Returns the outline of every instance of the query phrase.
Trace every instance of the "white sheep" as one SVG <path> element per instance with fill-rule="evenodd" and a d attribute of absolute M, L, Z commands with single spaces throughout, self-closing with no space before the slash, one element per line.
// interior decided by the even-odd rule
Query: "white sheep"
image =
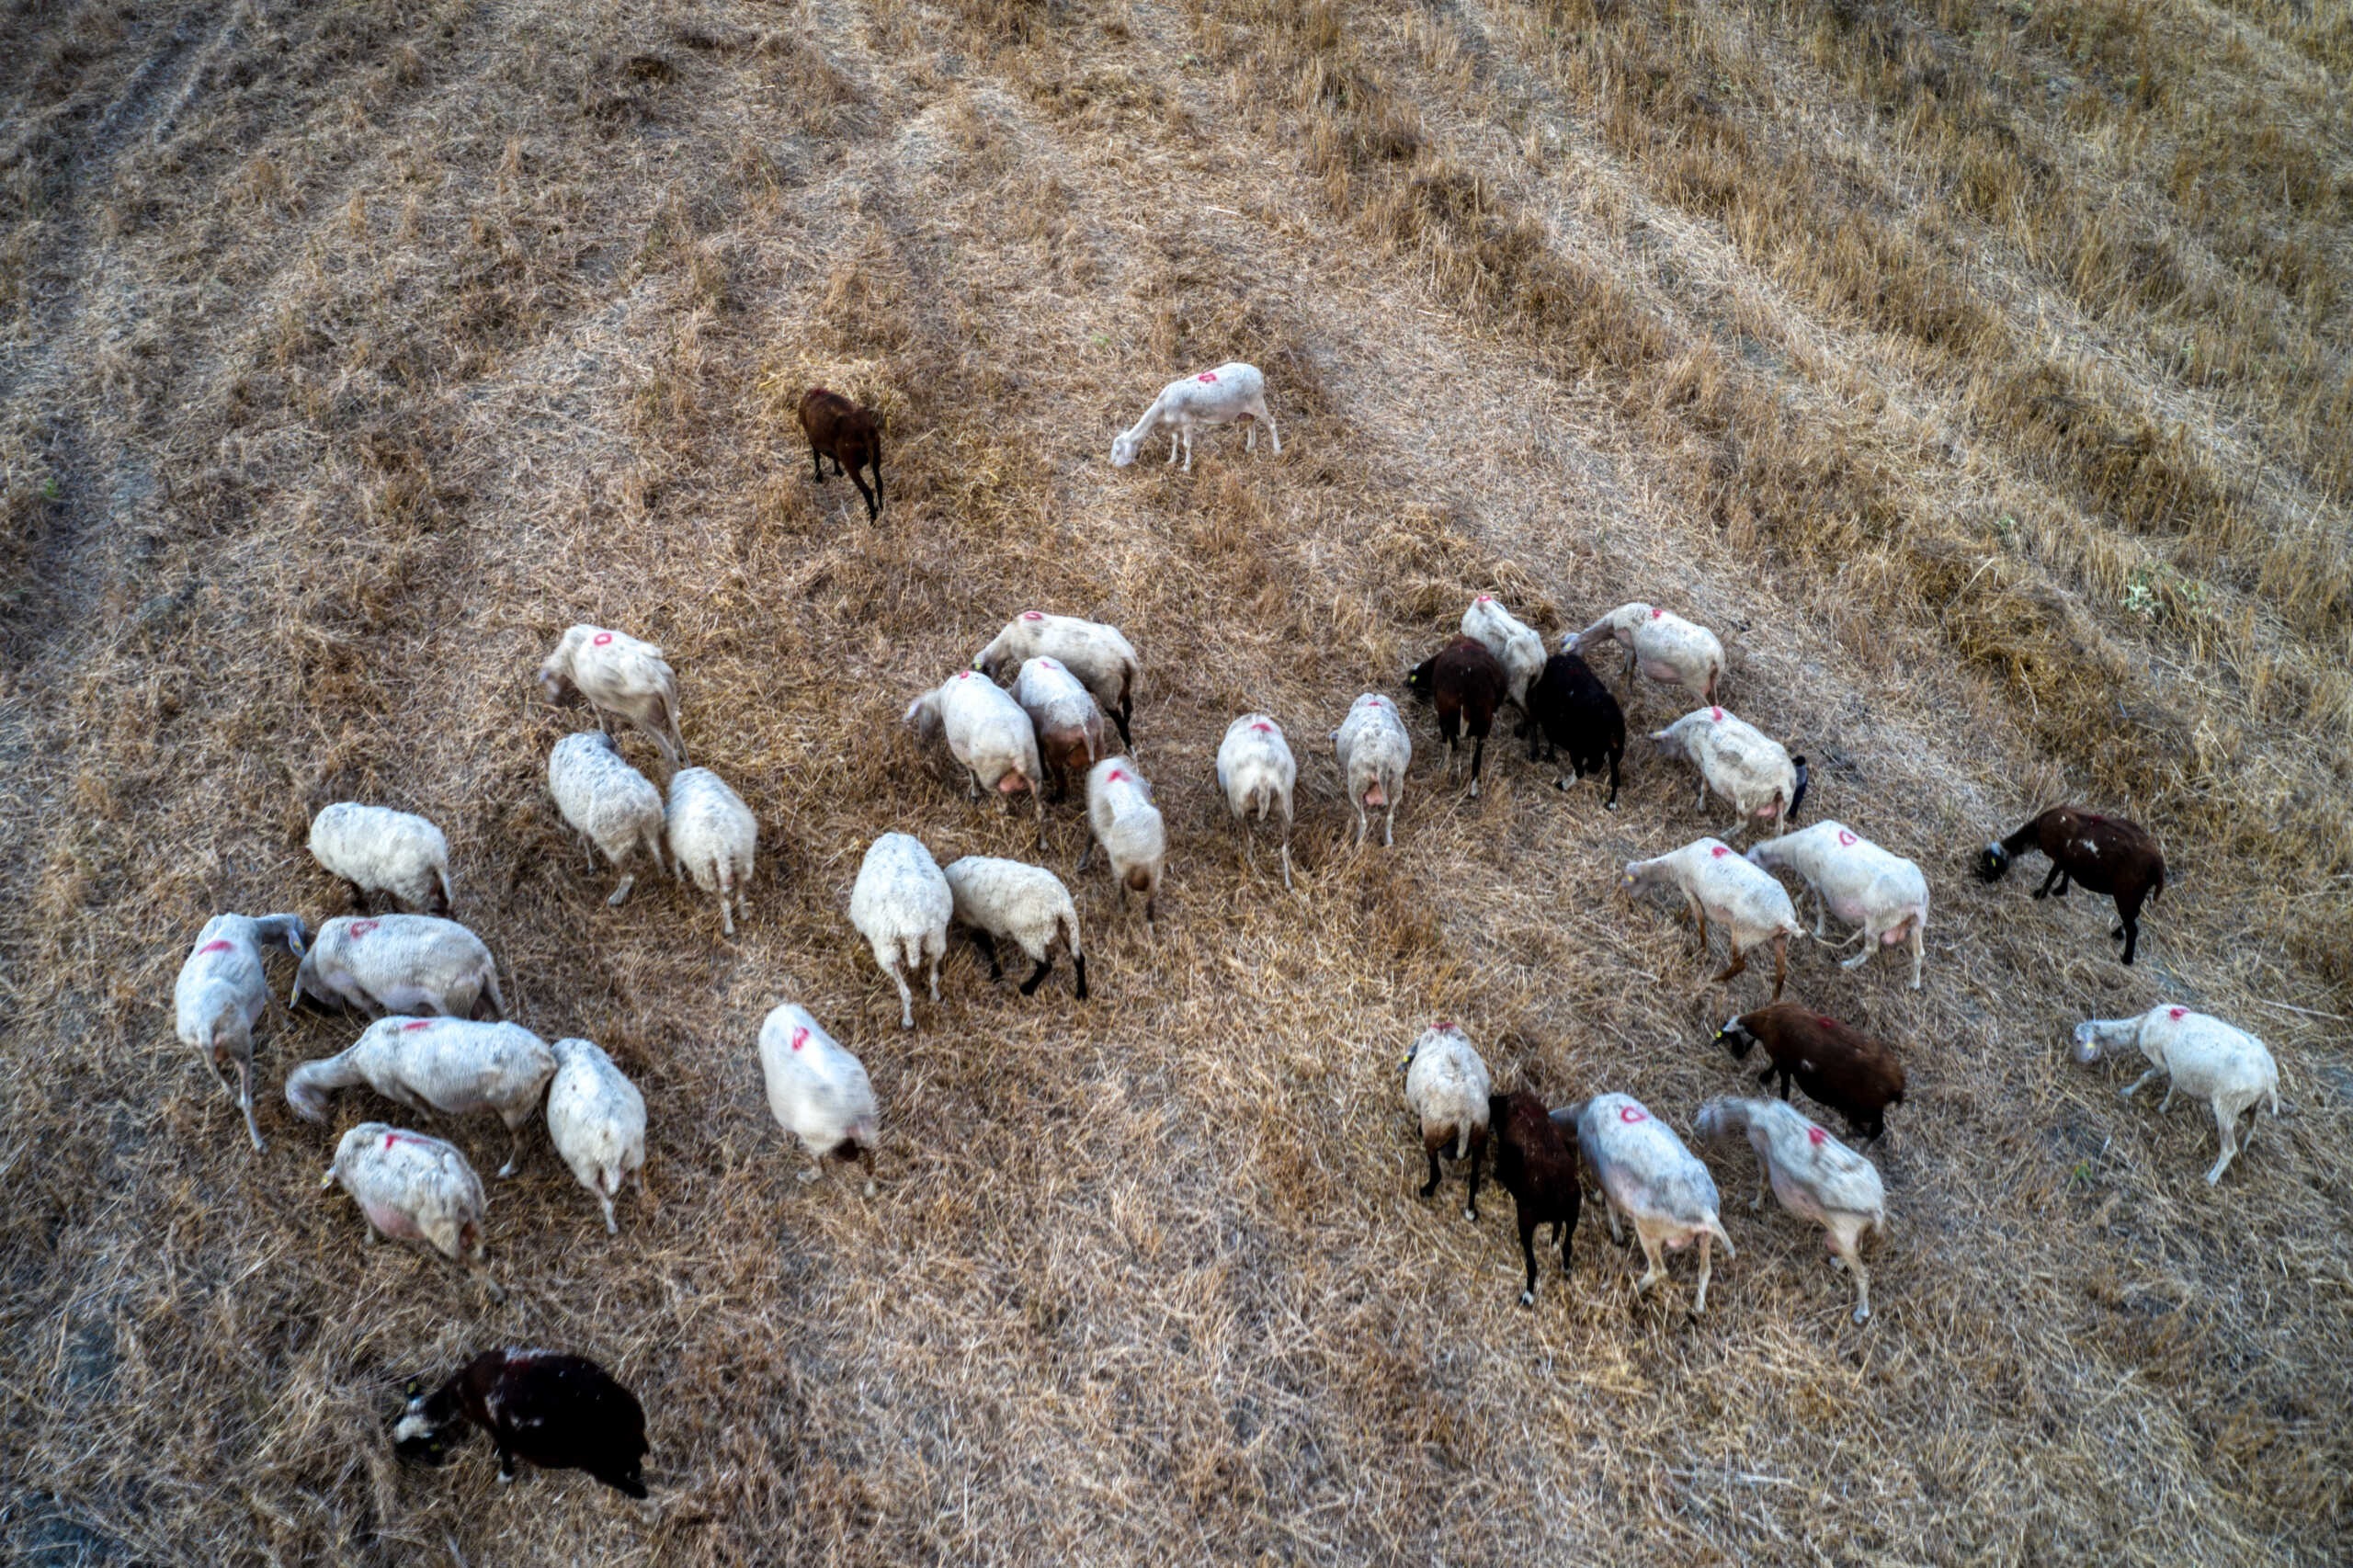
<path fill-rule="evenodd" d="M 585 732 L 563 737 L 551 750 L 548 766 L 549 788 L 565 822 L 581 838 L 592 872 L 597 849 L 619 869 L 642 847 L 651 855 L 657 871 L 665 870 L 664 800 L 659 789 L 623 759 L 612 737 L 601 732 Z M 624 903 L 634 885 L 636 870 L 629 866 L 607 903 L 614 907 Z"/>
<path fill-rule="evenodd" d="M 1036 968 L 1019 988 L 1021 995 L 1031 995 L 1051 970 L 1053 949 L 1059 940 L 1071 955 L 1075 975 L 1075 998 L 1084 1001 L 1088 993 L 1079 925 L 1074 901 L 1061 880 L 1044 868 L 1003 858 L 969 856 L 948 864 L 943 872 L 952 895 L 952 922 L 973 932 L 987 958 L 993 981 L 1003 977 L 995 942 L 1011 939 Z"/>
<path fill-rule="evenodd" d="M 643 1096 L 602 1049 L 585 1039 L 569 1038 L 554 1041 L 551 1049 L 558 1065 L 548 1088 L 545 1115 L 551 1141 L 579 1182 L 598 1201 L 609 1235 L 618 1233 L 613 1202 L 629 1177 L 638 1176 L 642 1191 L 645 1152 L 646 1113 Z"/>
<path fill-rule="evenodd" d="M 1649 737 L 1665 759 L 1690 762 L 1701 775 L 1695 810 L 1704 810 L 1711 789 L 1732 803 L 1740 815 L 1727 834 L 1782 824 L 1794 811 L 1801 793 L 1797 764 L 1784 747 L 1719 705 L 1696 710 Z"/>
<path fill-rule="evenodd" d="M 1804 933 L 1786 890 L 1771 876 L 1712 838 L 1700 838 L 1662 857 L 1626 864 L 1620 889 L 1629 899 L 1655 885 L 1671 885 L 1682 893 L 1697 924 L 1699 938 L 1705 950 L 1711 916 L 1725 928 L 1730 945 L 1730 962 L 1714 981 L 1723 983 L 1745 971 L 1747 949 L 1769 940 L 1777 956 L 1772 1000 L 1779 1001 L 1785 979 L 1788 940 Z"/>
<path fill-rule="evenodd" d="M 2076 1061 L 2087 1063 L 2098 1061 L 2106 1051 L 2135 1047 L 2153 1066 L 2120 1094 L 2126 1098 L 2162 1074 L 2169 1081 L 2158 1112 L 2167 1111 L 2176 1091 L 2208 1099 L 2217 1123 L 2220 1155 L 2204 1178 L 2210 1186 L 2217 1184 L 2233 1159 L 2250 1142 L 2257 1111 L 2266 1100 L 2275 1119 L 2280 1113 L 2277 1064 L 2262 1040 L 2215 1017 L 2178 1006 L 2159 1005 L 2142 1016 L 2122 1019 L 2085 1021 L 2075 1031 Z M 2241 1115 L 2248 1117 L 2245 1137 L 2238 1134 Z"/>
<path fill-rule="evenodd" d="M 758 824 L 745 802 L 710 769 L 683 768 L 672 776 L 664 825 L 676 878 L 682 882 L 690 879 L 701 892 L 717 894 L 722 913 L 723 936 L 733 937 L 736 915 L 748 915 L 747 891 L 753 876 Z"/>
<path fill-rule="evenodd" d="M 780 1127 L 799 1139 L 813 1164 L 798 1175 L 802 1183 L 817 1180 L 827 1156 L 858 1160 L 866 1172 L 865 1192 L 871 1197 L 879 1111 L 869 1076 L 858 1059 L 836 1042 L 803 1006 L 788 1003 L 772 1009 L 761 1027 L 758 1046 L 770 1109 Z"/>
<path fill-rule="evenodd" d="M 1080 619 L 1028 609 L 1015 618 L 975 656 L 971 666 L 1001 682 L 1006 672 L 1035 657 L 1051 657 L 1085 685 L 1112 719 L 1126 748 L 1133 751 L 1131 726 L 1133 702 L 1140 686 L 1140 665 L 1134 649 L 1117 627 Z"/>
<path fill-rule="evenodd" d="M 606 733 L 610 733 L 616 714 L 647 733 L 674 768 L 686 765 L 686 752 L 677 720 L 679 699 L 676 677 L 659 647 L 620 631 L 582 624 L 569 628 L 540 668 L 539 680 L 548 700 L 562 706 L 585 698 Z"/>
<path fill-rule="evenodd" d="M 1440 1155 L 1451 1143 L 1453 1160 L 1469 1159 L 1465 1216 L 1475 1222 L 1481 1157 L 1489 1138 L 1491 1079 L 1485 1063 L 1459 1027 L 1442 1022 L 1420 1035 L 1403 1062 L 1406 1103 L 1416 1116 L 1428 1166 L 1428 1179 L 1418 1192 L 1423 1199 L 1433 1197 L 1440 1182 Z"/>
<path fill-rule="evenodd" d="M 1279 434 L 1265 402 L 1263 375 L 1256 367 L 1242 362 L 1230 362 L 1167 384 L 1133 426 L 1115 437 L 1111 456 L 1116 467 L 1128 467 L 1135 461 L 1142 444 L 1159 428 L 1168 429 L 1171 445 L 1168 462 L 1175 464 L 1180 441 L 1184 451 L 1184 472 L 1189 472 L 1193 455 L 1193 430 L 1198 426 L 1223 425 L 1245 419 L 1265 422 L 1275 455 L 1281 454 Z M 1256 424 L 1245 436 L 1245 450 L 1255 450 Z"/>
<path fill-rule="evenodd" d="M 1086 686 L 1056 659 L 1040 655 L 1022 662 L 1011 695 L 1033 725 L 1040 763 L 1054 784 L 1058 801 L 1067 792 L 1067 779 L 1073 772 L 1081 776 L 1108 753 L 1104 739 L 1102 710 Z"/>
<path fill-rule="evenodd" d="M 309 832 L 309 850 L 324 869 L 347 881 L 355 905 L 364 910 L 368 892 L 386 892 L 405 909 L 446 915 L 453 902 L 447 838 L 439 828 L 423 816 L 346 801 L 326 806 L 315 815 Z"/>
<path fill-rule="evenodd" d="M 1167 845 L 1165 821 L 1153 801 L 1153 786 L 1134 767 L 1131 758 L 1108 758 L 1090 769 L 1087 786 L 1088 814 L 1092 835 L 1077 869 L 1086 872 L 1098 846 L 1104 850 L 1120 890 L 1118 896 L 1123 908 L 1128 892 L 1142 893 L 1147 924 L 1156 931 L 1156 895 L 1165 869 Z"/>
<path fill-rule="evenodd" d="M 1718 1098 L 1702 1105 L 1694 1127 L 1699 1136 L 1717 1140 L 1745 1133 L 1759 1164 L 1759 1188 L 1750 1209 L 1761 1210 L 1768 1186 L 1787 1210 L 1824 1228 L 1834 1264 L 1852 1274 L 1858 1296 L 1852 1320 L 1859 1325 L 1870 1318 L 1869 1273 L 1859 1258 L 1859 1244 L 1868 1234 L 1886 1234 L 1885 1193 L 1878 1170 L 1867 1157 L 1843 1144 L 1783 1100 L 1756 1098 Z"/>
<path fill-rule="evenodd" d="M 1683 687 L 1706 702 L 1714 703 L 1726 662 L 1722 643 L 1710 630 L 1644 602 L 1621 606 L 1581 631 L 1563 636 L 1560 651 L 1577 653 L 1597 665 L 1599 653 L 1596 640 L 1613 639 L 1626 651 L 1623 676 L 1630 684 L 1636 669 L 1652 681 Z"/>
<path fill-rule="evenodd" d="M 321 1183 L 321 1191 L 339 1183 L 364 1211 L 370 1243 L 377 1237 L 424 1246 L 481 1278 L 494 1300 L 504 1300 L 504 1293 L 487 1276 L 482 1230 L 486 1201 L 479 1177 L 459 1150 L 444 1141 L 380 1122 L 362 1122 L 346 1132 Z"/>
<path fill-rule="evenodd" d="M 302 958 L 288 1004 L 290 1011 L 305 994 L 331 1007 L 350 1007 L 373 1017 L 395 1014 L 471 1017 L 483 999 L 502 1018 L 506 1011 L 491 953 L 476 934 L 454 921 L 426 915 L 388 915 L 375 917 L 338 917 L 324 924 Z"/>
<path fill-rule="evenodd" d="M 325 1123 L 328 1093 L 360 1085 L 412 1110 L 460 1116 L 485 1109 L 496 1111 L 510 1133 L 509 1154 L 498 1176 L 512 1176 L 519 1164 L 521 1130 L 538 1109 L 542 1093 L 558 1064 L 548 1045 L 534 1033 L 511 1022 L 483 1023 L 458 1018 L 407 1017 L 395 1015 L 372 1023 L 351 1046 L 336 1055 L 299 1064 L 287 1076 L 283 1093 L 292 1108 L 307 1121 Z"/>
<path fill-rule="evenodd" d="M 938 1005 L 938 973 L 954 906 L 950 887 L 926 846 L 909 835 L 892 832 L 875 838 L 864 856 L 850 898 L 849 919 L 868 941 L 877 963 L 892 981 L 903 1002 L 903 1028 L 913 1029 L 912 995 L 907 978 L 917 967 L 928 963 L 930 1000 Z"/>
<path fill-rule="evenodd" d="M 1384 810 L 1384 847 L 1393 846 L 1393 817 L 1411 761 L 1413 743 L 1392 700 L 1380 693 L 1364 693 L 1354 701 L 1341 727 L 1333 733 L 1338 769 L 1357 815 L 1358 830 L 1356 844 L 1361 846 L 1369 835 L 1368 808 Z"/>
<path fill-rule="evenodd" d="M 915 732 L 919 744 L 926 747 L 944 737 L 949 752 L 967 776 L 968 796 L 999 795 L 1008 799 L 1026 790 L 1032 798 L 1041 841 L 1044 832 L 1042 778 L 1036 728 L 1012 695 L 970 668 L 958 671 L 939 687 L 918 695 L 906 710 L 903 721 Z"/>
<path fill-rule="evenodd" d="M 253 1083 L 254 1030 L 269 1008 L 272 998 L 262 960 L 265 948 L 278 948 L 300 959 L 307 941 L 301 916 L 290 913 L 256 917 L 226 913 L 210 918 L 201 930 L 176 982 L 176 1033 L 183 1045 L 203 1051 L 213 1074 L 243 1112 L 255 1151 L 266 1148 L 254 1119 Z M 233 1067 L 234 1083 L 222 1074 Z"/>
<path fill-rule="evenodd" d="M 1264 713 L 1247 713 L 1231 722 L 1216 754 L 1215 775 L 1233 819 L 1243 826 L 1246 850 L 1255 869 L 1255 824 L 1266 821 L 1270 812 L 1279 810 L 1281 823 L 1281 858 L 1285 888 L 1292 887 L 1290 846 L 1292 825 L 1297 764 L 1279 724 Z"/>
<path fill-rule="evenodd" d="M 1494 596 L 1481 593 L 1464 613 L 1460 631 L 1488 649 L 1504 667 L 1506 675 L 1508 699 L 1526 711 L 1528 688 L 1543 675 L 1547 653 L 1541 638 L 1529 627 L 1514 618 Z"/>
<path fill-rule="evenodd" d="M 1720 1198 L 1710 1172 L 1673 1131 L 1631 1096 L 1612 1092 L 1552 1113 L 1557 1126 L 1574 1125 L 1582 1154 L 1605 1196 L 1612 1241 L 1622 1241 L 1620 1216 L 1631 1220 L 1649 1267 L 1634 1287 L 1639 1294 L 1666 1277 L 1661 1249 L 1677 1250 L 1697 1239 L 1699 1261 L 1694 1314 L 1704 1312 L 1711 1269 L 1711 1243 L 1721 1241 L 1730 1260 L 1737 1255 L 1720 1221 Z"/>
<path fill-rule="evenodd" d="M 1745 858 L 1768 872 L 1785 869 L 1797 872 L 1815 895 L 1814 937 L 1824 939 L 1824 913 L 1859 928 L 1841 947 L 1860 940 L 1862 949 L 1841 963 L 1851 971 L 1866 963 L 1882 945 L 1891 948 L 1908 940 L 1913 960 L 1912 989 L 1921 987 L 1924 928 L 1929 906 L 1926 876 L 1918 865 L 1881 848 L 1833 819 L 1752 846 Z"/>

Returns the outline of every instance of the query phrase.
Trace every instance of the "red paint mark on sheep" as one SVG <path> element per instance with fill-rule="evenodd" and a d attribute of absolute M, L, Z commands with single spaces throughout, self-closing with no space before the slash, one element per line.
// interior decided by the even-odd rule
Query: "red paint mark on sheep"
<path fill-rule="evenodd" d="M 2186 1017 L 2188 1010 L 2185 1007 L 2177 1006 L 2168 1008 L 2168 1017 L 2175 1020 L 2178 1020 Z"/>
<path fill-rule="evenodd" d="M 1718 845 L 1711 850 L 1711 858 L 1722 858 L 1730 853 L 1727 846 Z"/>
<path fill-rule="evenodd" d="M 593 645 L 600 647 L 608 645 L 613 642 L 613 634 L 608 631 L 600 631 L 592 640 Z"/>
<path fill-rule="evenodd" d="M 1722 722 L 1724 717 L 1724 710 L 1720 707 L 1713 707 L 1710 710 L 1711 722 Z"/>
<path fill-rule="evenodd" d="M 231 950 L 235 944 L 226 939 L 216 939 L 198 949 L 199 955 Z"/>
<path fill-rule="evenodd" d="M 1130 777 L 1122 770 L 1115 768 L 1107 776 L 1107 782 L 1119 782 L 1127 781 Z"/>
<path fill-rule="evenodd" d="M 1619 1114 L 1622 1122 L 1629 1124 L 1635 1124 L 1648 1119 L 1647 1113 L 1637 1107 L 1630 1106 L 1621 1107 Z"/>
<path fill-rule="evenodd" d="M 1654 620 L 1663 618 L 1665 612 L 1662 608 L 1653 608 L 1650 613 L 1650 619 Z"/>
<path fill-rule="evenodd" d="M 1214 383 L 1219 379 L 1214 372 L 1202 372 L 1197 376 L 1196 380 L 1200 382 L 1207 383 Z"/>
<path fill-rule="evenodd" d="M 972 672 L 969 670 L 964 670 L 957 673 L 955 679 L 965 680 L 972 678 Z"/>
<path fill-rule="evenodd" d="M 1838 841 L 1842 846 L 1851 846 L 1859 842 L 1858 836 L 1850 831 L 1841 829 L 1837 835 Z"/>
<path fill-rule="evenodd" d="M 1260 733 L 1272 733 L 1273 725 L 1267 722 L 1262 721 L 1254 723 L 1251 727 L 1254 732 Z"/>
<path fill-rule="evenodd" d="M 1810 1127 L 1808 1132 L 1810 1142 L 1818 1146 L 1827 1142 L 1827 1135 L 1820 1127 Z"/>
<path fill-rule="evenodd" d="M 796 1051 L 801 1051 L 807 1043 L 810 1038 L 809 1030 L 804 1028 L 795 1028 L 790 1041 L 790 1049 Z"/>
<path fill-rule="evenodd" d="M 380 922 L 372 919 L 362 919 L 352 922 L 348 928 L 348 934 L 351 938 L 356 939 L 362 937 L 379 928 Z"/>
<path fill-rule="evenodd" d="M 402 1032 L 413 1032 L 432 1028 L 436 1020 L 430 1019 L 416 1019 L 403 1026 Z"/>
<path fill-rule="evenodd" d="M 1825 1028 L 1834 1028 L 1837 1026 L 1833 1019 L 1827 1016 L 1817 1015 L 1814 1020 L 1816 1024 Z"/>
<path fill-rule="evenodd" d="M 1032 610 L 1023 612 L 1019 619 L 1026 621 L 1035 621 L 1041 620 L 1045 618 L 1042 612 Z"/>
<path fill-rule="evenodd" d="M 1493 596 L 1483 594 L 1477 596 L 1476 602 L 1482 604 L 1489 604 L 1494 602 Z"/>

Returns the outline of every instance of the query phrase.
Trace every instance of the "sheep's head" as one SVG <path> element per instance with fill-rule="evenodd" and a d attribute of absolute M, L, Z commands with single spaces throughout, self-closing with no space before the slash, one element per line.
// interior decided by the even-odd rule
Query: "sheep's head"
<path fill-rule="evenodd" d="M 1434 656 L 1424 661 L 1406 673 L 1404 683 L 1407 690 L 1416 697 L 1426 699 L 1432 698 L 1434 690 L 1434 670 L 1436 660 Z"/>
<path fill-rule="evenodd" d="M 1745 1025 L 1741 1017 L 1734 1017 L 1716 1031 L 1714 1040 L 1726 1046 L 1734 1060 L 1744 1060 L 1757 1042 L 1755 1036 Z"/>
<path fill-rule="evenodd" d="M 404 1391 L 408 1400 L 392 1430 L 393 1450 L 401 1460 L 438 1466 L 444 1462 L 471 1432 L 471 1426 L 461 1420 L 457 1400 L 448 1385 L 427 1397 L 419 1381 L 411 1379 Z"/>
<path fill-rule="evenodd" d="M 1975 866 L 1975 873 L 1979 880 L 1989 883 L 2001 880 L 2010 866 L 2011 855 L 1999 842 L 1988 843 L 1981 854 Z"/>
<path fill-rule="evenodd" d="M 1115 437 L 1111 450 L 1111 458 L 1115 467 L 1123 468 L 1132 465 L 1136 460 L 1138 444 L 1131 436 L 1123 433 Z"/>
<path fill-rule="evenodd" d="M 582 695 L 570 678 L 568 664 L 556 658 L 551 658 L 541 665 L 537 678 L 545 699 L 551 704 L 561 707 L 576 706 L 582 699 Z"/>
<path fill-rule="evenodd" d="M 2098 1062 L 2108 1047 L 2118 1042 L 2110 1038 L 2111 1031 L 2118 1029 L 2117 1025 L 2097 1020 L 2088 1020 L 2077 1025 L 2074 1032 L 2075 1060 L 2080 1063 Z"/>
<path fill-rule="evenodd" d="M 938 739 L 943 726 L 937 690 L 926 692 L 913 701 L 904 714 L 902 722 L 913 731 L 918 743 L 928 745 Z"/>

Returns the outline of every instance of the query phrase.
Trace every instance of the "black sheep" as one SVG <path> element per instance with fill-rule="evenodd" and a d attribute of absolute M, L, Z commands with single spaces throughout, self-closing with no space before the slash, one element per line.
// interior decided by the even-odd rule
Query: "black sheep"
<path fill-rule="evenodd" d="M 1529 760 L 1538 760 L 1540 747 L 1549 745 L 1551 757 L 1556 761 L 1561 748 L 1567 745 L 1574 777 L 1579 779 L 1608 768 L 1608 789 L 1606 809 L 1614 811 L 1618 803 L 1620 765 L 1625 746 L 1625 722 L 1620 702 L 1578 654 L 1565 653 L 1551 655 L 1539 679 L 1529 688 L 1525 730 L 1530 743 Z M 1556 777 L 1556 788 L 1565 790 L 1568 779 Z"/>
<path fill-rule="evenodd" d="M 1581 1211 L 1582 1191 L 1578 1153 L 1536 1096 L 1522 1089 L 1509 1096 L 1490 1096 L 1494 1180 L 1513 1194 L 1527 1278 L 1519 1303 L 1532 1307 L 1537 1271 L 1532 1239 L 1538 1225 L 1550 1222 L 1561 1248 L 1563 1274 L 1570 1271 L 1573 1236 Z"/>
<path fill-rule="evenodd" d="M 2161 895 L 2166 873 L 2162 852 L 2154 836 L 2134 823 L 2071 807 L 2059 807 L 2042 812 L 2007 837 L 1986 846 L 1979 859 L 1976 875 L 1987 883 L 2001 879 L 2017 855 L 2037 848 L 2051 860 L 2051 870 L 2033 897 L 2064 896 L 2071 879 L 2091 892 L 2112 896 L 2120 920 L 2110 935 L 2124 940 L 2121 962 L 2131 965 L 2137 949 L 2138 915 L 2144 903 Z"/>
<path fill-rule="evenodd" d="M 498 1450 L 501 1481 L 512 1481 L 517 1458 L 541 1469 L 578 1469 L 635 1499 L 648 1495 L 640 1469 L 648 1449 L 642 1406 L 631 1393 L 589 1358 L 543 1350 L 511 1348 L 482 1352 L 430 1396 L 413 1396 L 393 1432 L 396 1451 L 404 1458 L 440 1464 L 471 1423 L 489 1433 Z"/>

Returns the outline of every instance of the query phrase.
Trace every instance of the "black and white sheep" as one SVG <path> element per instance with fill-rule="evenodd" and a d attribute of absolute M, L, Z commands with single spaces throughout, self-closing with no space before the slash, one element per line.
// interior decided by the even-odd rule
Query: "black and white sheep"
<path fill-rule="evenodd" d="M 1057 944 L 1067 949 L 1074 970 L 1076 1000 L 1086 1001 L 1088 994 L 1085 959 L 1075 906 L 1063 881 L 1044 868 L 1004 858 L 968 856 L 949 864 L 943 871 L 953 899 L 952 923 L 968 930 L 985 955 L 993 981 L 1003 978 L 996 942 L 1011 940 L 1034 965 L 1033 972 L 1019 985 L 1021 995 L 1032 995 L 1051 970 Z"/>
<path fill-rule="evenodd" d="M 395 1451 L 404 1459 L 439 1465 L 472 1426 L 487 1433 L 497 1449 L 500 1482 L 513 1482 L 517 1460 L 542 1470 L 579 1470 L 634 1499 L 647 1496 L 641 1466 L 649 1449 L 642 1408 L 631 1392 L 586 1358 L 538 1349 L 509 1348 L 482 1352 L 430 1395 L 414 1395 L 392 1430 Z"/>

